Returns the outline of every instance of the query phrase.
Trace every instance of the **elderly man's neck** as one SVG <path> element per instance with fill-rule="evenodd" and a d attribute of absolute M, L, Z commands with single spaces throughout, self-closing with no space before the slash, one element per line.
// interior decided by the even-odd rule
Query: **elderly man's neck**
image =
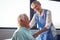
<path fill-rule="evenodd" d="M 21 27 L 25 27 L 25 28 L 29 29 L 29 26 L 25 25 L 21 25 Z"/>

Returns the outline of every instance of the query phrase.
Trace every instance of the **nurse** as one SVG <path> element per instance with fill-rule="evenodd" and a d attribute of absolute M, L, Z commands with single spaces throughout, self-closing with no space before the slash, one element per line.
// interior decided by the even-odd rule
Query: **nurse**
<path fill-rule="evenodd" d="M 56 30 L 52 22 L 51 15 L 51 11 L 46 9 L 42 9 L 41 7 L 41 3 L 38 1 L 33 1 L 31 5 L 31 8 L 36 12 L 33 17 L 29 25 L 31 26 L 29 27 L 33 27 L 36 22 L 37 26 L 37 28 L 41 31 L 35 34 L 38 35 L 40 32 L 40 35 L 35 39 L 40 40 L 56 40 L 55 36 L 56 38 Z"/>

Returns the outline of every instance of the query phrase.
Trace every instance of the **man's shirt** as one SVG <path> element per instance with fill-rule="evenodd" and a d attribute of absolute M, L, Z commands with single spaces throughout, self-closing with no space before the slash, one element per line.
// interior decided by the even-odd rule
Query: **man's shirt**
<path fill-rule="evenodd" d="M 24 27 L 21 27 L 16 31 L 15 32 L 13 35 L 12 40 L 36 40 L 32 35 L 32 34 L 30 30 Z"/>

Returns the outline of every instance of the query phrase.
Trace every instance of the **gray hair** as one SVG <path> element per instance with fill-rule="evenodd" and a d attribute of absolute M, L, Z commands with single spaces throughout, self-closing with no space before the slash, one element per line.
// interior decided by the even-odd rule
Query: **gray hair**
<path fill-rule="evenodd" d="M 24 17 L 28 15 L 25 14 L 20 14 L 18 17 L 18 21 L 21 22 L 21 20 L 24 20 Z"/>

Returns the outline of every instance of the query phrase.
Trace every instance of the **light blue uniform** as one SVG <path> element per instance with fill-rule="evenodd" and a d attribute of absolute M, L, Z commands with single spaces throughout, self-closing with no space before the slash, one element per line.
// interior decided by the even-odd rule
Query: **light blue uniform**
<path fill-rule="evenodd" d="M 12 38 L 12 40 L 36 40 L 32 35 L 31 31 L 28 29 L 24 27 L 20 27 L 14 34 Z"/>
<path fill-rule="evenodd" d="M 48 30 L 40 34 L 36 39 L 39 40 L 55 40 L 55 36 L 54 38 L 51 30 L 51 27 L 53 27 L 53 25 L 51 21 L 50 28 Z M 48 10 L 44 10 L 44 13 L 42 17 L 39 17 L 38 13 L 33 14 L 35 15 L 35 19 L 38 26 L 39 31 L 40 30 L 45 26 L 46 22 L 46 15 Z"/>

